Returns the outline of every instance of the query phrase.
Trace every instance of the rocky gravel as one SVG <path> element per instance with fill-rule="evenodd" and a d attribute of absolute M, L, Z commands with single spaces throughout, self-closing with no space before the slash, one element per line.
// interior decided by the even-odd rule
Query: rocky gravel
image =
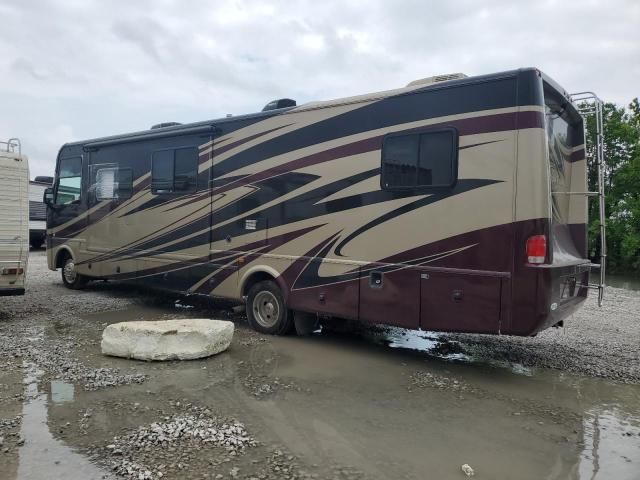
<path fill-rule="evenodd" d="M 188 412 L 165 417 L 161 420 L 138 428 L 124 435 L 114 437 L 113 442 L 92 452 L 93 456 L 100 462 L 100 459 L 109 458 L 108 465 L 113 472 L 125 478 L 145 480 L 162 478 L 168 472 L 173 473 L 184 468 L 176 449 L 198 451 L 203 449 L 220 448 L 228 455 L 236 456 L 243 453 L 245 449 L 256 446 L 256 441 L 247 432 L 244 425 L 232 419 L 223 419 L 213 416 L 210 410 L 190 405 Z M 157 449 L 168 450 L 174 454 L 163 463 L 158 458 Z"/>
<path fill-rule="evenodd" d="M 96 390 L 101 388 L 145 382 L 146 375 L 138 373 L 130 374 L 124 374 L 114 368 L 94 368 L 83 364 L 74 356 L 74 352 L 78 346 L 77 342 L 71 341 L 61 342 L 49 339 L 45 340 L 42 335 L 37 334 L 33 336 L 28 334 L 16 336 L 13 332 L 9 333 L 7 328 L 2 328 L 0 332 L 0 349 L 3 353 L 3 359 L 0 366 L 13 365 L 19 359 L 24 362 L 31 362 L 54 378 L 73 383 L 80 383 L 86 391 Z"/>

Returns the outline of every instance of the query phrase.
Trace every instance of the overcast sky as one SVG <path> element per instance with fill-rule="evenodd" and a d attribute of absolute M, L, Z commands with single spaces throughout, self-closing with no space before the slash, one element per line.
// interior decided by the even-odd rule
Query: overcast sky
<path fill-rule="evenodd" d="M 274 98 L 291 97 L 301 103 L 395 88 L 421 77 L 454 72 L 474 75 L 527 66 L 539 67 L 570 91 L 594 90 L 605 100 L 625 104 L 640 94 L 640 0 L 587 1 L 444 0 L 318 1 L 131 0 L 121 1 L 61 0 L 0 0 L 0 137 L 19 136 L 31 161 L 31 175 L 52 175 L 57 151 L 64 142 L 149 128 L 152 124 L 165 121 L 189 122 L 257 111 Z"/>

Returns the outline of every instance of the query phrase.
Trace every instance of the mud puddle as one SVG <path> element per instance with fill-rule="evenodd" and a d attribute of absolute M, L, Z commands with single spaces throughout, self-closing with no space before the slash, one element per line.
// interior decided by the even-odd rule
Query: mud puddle
<path fill-rule="evenodd" d="M 249 330 L 240 316 L 225 311 L 213 312 L 194 302 L 164 298 L 147 306 L 138 303 L 118 311 L 84 314 L 77 326 L 44 329 L 48 338 L 75 336 L 76 354 L 84 366 L 146 375 L 145 382 L 86 391 L 81 384 L 36 375 L 24 397 L 22 424 L 11 430 L 19 436 L 4 443 L 13 442 L 7 457 L 14 458 L 15 468 L 4 470 L 7 478 L 25 478 L 25 472 L 64 471 L 67 479 L 100 477 L 113 471 L 131 479 L 148 470 L 151 478 L 219 478 L 464 479 L 460 466 L 469 463 L 479 479 L 638 479 L 640 470 L 640 387 L 508 363 L 480 361 L 443 336 L 397 329 L 375 330 L 363 335 L 316 334 L 310 337 L 266 337 Z M 208 316 L 236 319 L 236 333 L 229 351 L 212 358 L 187 362 L 148 363 L 103 357 L 99 352 L 99 335 L 104 325 L 117 321 Z M 174 443 L 133 445 L 154 425 L 173 425 L 199 415 L 216 425 L 240 423 L 255 443 L 238 451 L 184 439 Z M 0 404 L 0 418 L 17 415 Z M 133 463 L 141 468 L 127 473 Z"/>
<path fill-rule="evenodd" d="M 81 479 L 91 480 L 112 479 L 109 473 L 100 469 L 93 464 L 84 456 L 76 452 L 59 440 L 55 439 L 47 425 L 48 415 L 48 397 L 46 393 L 39 390 L 38 382 L 43 373 L 37 366 L 31 363 L 25 362 L 23 366 L 25 390 L 25 401 L 22 412 L 18 444 L 20 448 L 16 476 L 17 480 L 30 480 L 39 478 L 56 479 Z M 51 402 L 54 404 L 62 402 L 73 401 L 73 385 L 64 382 L 56 381 L 51 383 Z"/>

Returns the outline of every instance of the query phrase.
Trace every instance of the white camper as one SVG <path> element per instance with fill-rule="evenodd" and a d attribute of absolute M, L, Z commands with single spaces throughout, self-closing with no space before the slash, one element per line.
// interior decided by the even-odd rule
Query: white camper
<path fill-rule="evenodd" d="M 15 295 L 23 295 L 25 290 L 25 277 L 27 266 L 29 247 L 29 206 L 28 202 L 29 182 L 28 158 L 22 155 L 19 139 L 10 139 L 5 142 L 0 142 L 0 296 Z"/>

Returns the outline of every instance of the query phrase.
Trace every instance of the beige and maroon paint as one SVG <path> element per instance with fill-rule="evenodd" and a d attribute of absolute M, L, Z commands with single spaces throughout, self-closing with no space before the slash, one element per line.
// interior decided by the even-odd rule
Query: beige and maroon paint
<path fill-rule="evenodd" d="M 241 301 L 252 281 L 272 277 L 282 287 L 289 308 L 326 315 L 431 330 L 530 335 L 559 322 L 586 298 L 589 269 L 583 237 L 587 211 L 581 200 L 552 193 L 551 189 L 586 190 L 584 144 L 573 145 L 563 158 L 564 177 L 552 181 L 549 165 L 549 138 L 542 91 L 543 77 L 534 68 L 428 86 L 420 85 L 374 95 L 306 105 L 268 115 L 212 122 L 212 138 L 200 144 L 199 174 L 210 181 L 192 194 L 161 198 L 150 191 L 150 171 L 135 178 L 133 196 L 125 201 L 108 201 L 78 209 L 78 215 L 60 224 L 49 218 L 49 266 L 56 269 L 62 252 L 72 255 L 80 273 L 95 278 L 136 281 L 171 290 L 216 296 Z M 439 126 L 454 127 L 459 134 L 458 181 L 454 187 L 443 191 L 392 193 L 380 189 L 381 148 L 384 135 Z M 545 265 L 527 265 L 525 246 L 528 236 L 546 234 L 552 247 Z M 256 222 L 256 230 L 246 230 L 247 220 Z M 86 161 L 91 162 L 91 149 L 84 149 Z M 424 102 L 424 116 L 415 105 Z"/>

